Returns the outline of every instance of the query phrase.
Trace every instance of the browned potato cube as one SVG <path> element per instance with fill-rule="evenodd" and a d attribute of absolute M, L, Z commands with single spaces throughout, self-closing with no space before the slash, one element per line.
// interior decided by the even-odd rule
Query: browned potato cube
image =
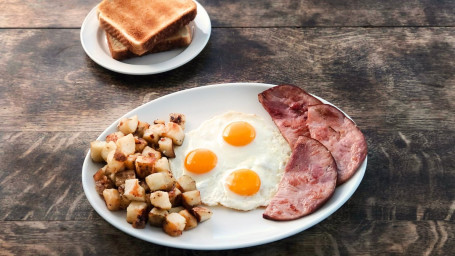
<path fill-rule="evenodd" d="M 124 154 L 119 152 L 113 151 L 112 151 L 108 154 L 107 161 L 107 168 L 106 170 L 107 174 L 110 174 L 125 170 L 125 162 L 127 158 Z"/>
<path fill-rule="evenodd" d="M 96 162 L 100 162 L 104 161 L 104 160 L 101 154 L 107 143 L 104 141 L 92 141 L 90 144 L 90 155 L 92 160 Z"/>
<path fill-rule="evenodd" d="M 196 183 L 190 176 L 186 175 L 183 175 L 177 179 L 177 186 L 182 192 L 186 192 L 196 190 Z"/>
<path fill-rule="evenodd" d="M 196 206 L 191 209 L 191 211 L 196 218 L 198 222 L 202 222 L 206 220 L 210 219 L 213 214 L 213 212 L 207 208 L 200 206 Z"/>
<path fill-rule="evenodd" d="M 112 211 L 115 211 L 120 209 L 120 195 L 117 189 L 112 188 L 110 189 L 105 189 L 103 192 L 103 197 L 105 202 L 108 209 Z"/>
<path fill-rule="evenodd" d="M 114 185 L 112 181 L 105 175 L 104 171 L 105 167 L 101 168 L 94 174 L 95 188 L 98 194 L 103 195 L 103 191 L 106 189 L 109 189 L 114 187 Z"/>
<path fill-rule="evenodd" d="M 158 208 L 167 210 L 171 209 L 172 206 L 169 200 L 169 196 L 167 192 L 163 191 L 156 191 L 150 194 L 150 201 L 153 206 Z"/>
<path fill-rule="evenodd" d="M 154 172 L 170 172 L 170 167 L 168 158 L 164 157 L 160 157 L 155 163 L 154 170 Z"/>
<path fill-rule="evenodd" d="M 111 141 L 115 143 L 117 140 L 125 136 L 125 134 L 120 131 L 118 131 L 113 133 L 112 133 L 106 136 L 106 142 L 110 142 Z"/>
<path fill-rule="evenodd" d="M 115 176 L 114 181 L 115 179 L 115 185 L 118 187 L 124 184 L 125 184 L 125 180 L 130 179 L 134 179 L 136 178 L 134 170 L 126 170 L 124 171 L 123 171 L 115 173 Z"/>
<path fill-rule="evenodd" d="M 127 209 L 127 208 L 132 201 L 122 194 L 120 196 L 120 203 L 119 208 L 123 210 Z"/>
<path fill-rule="evenodd" d="M 150 156 L 155 158 L 156 159 L 160 159 L 161 157 L 161 152 L 158 151 L 152 148 L 153 147 L 146 146 L 143 150 L 141 154 L 145 156 Z"/>
<path fill-rule="evenodd" d="M 140 154 L 138 153 L 134 153 L 136 154 L 131 154 L 127 156 L 127 158 L 125 162 L 125 169 L 131 170 L 135 170 L 136 169 L 135 162 L 137 158 Z"/>
<path fill-rule="evenodd" d="M 126 134 L 134 133 L 136 131 L 138 124 L 138 119 L 137 115 L 135 115 L 129 118 L 122 118 L 117 126 L 118 130 Z"/>
<path fill-rule="evenodd" d="M 184 217 L 177 213 L 171 213 L 166 216 L 166 217 L 163 223 L 163 228 L 164 232 L 171 236 L 175 237 L 181 235 L 186 225 L 186 220 Z"/>
<path fill-rule="evenodd" d="M 105 171 L 107 167 L 107 165 L 105 165 L 105 166 L 99 169 L 98 170 L 93 176 L 94 180 L 96 181 L 101 180 L 105 175 L 106 177 Z"/>
<path fill-rule="evenodd" d="M 144 202 L 145 200 L 145 191 L 143 187 L 141 185 L 140 187 L 139 180 L 137 179 L 129 179 L 125 180 L 125 185 L 124 196 L 133 201 L 139 201 Z"/>
<path fill-rule="evenodd" d="M 169 214 L 167 210 L 162 209 L 154 207 L 149 213 L 148 216 L 149 223 L 153 226 L 160 227 L 162 227 L 163 222 L 168 214 Z"/>
<path fill-rule="evenodd" d="M 103 148 L 101 152 L 101 155 L 105 162 L 106 161 L 107 163 L 107 158 L 108 154 L 112 151 L 115 151 L 117 146 L 115 142 L 111 141 L 112 142 L 107 142 Z"/>
<path fill-rule="evenodd" d="M 136 145 L 134 136 L 131 134 L 129 134 L 121 138 L 120 138 L 116 141 L 117 149 L 116 147 L 116 152 L 120 152 L 127 156 L 135 153 Z"/>
<path fill-rule="evenodd" d="M 196 218 L 186 209 L 183 210 L 178 213 L 183 216 L 186 220 L 186 224 L 184 230 L 189 230 L 195 228 L 198 224 L 198 222 Z"/>
<path fill-rule="evenodd" d="M 145 180 L 149 187 L 152 192 L 159 190 L 169 191 L 170 190 L 174 187 L 174 181 L 169 173 L 165 173 L 164 172 L 160 173 L 153 173 L 149 175 L 145 178 Z"/>
<path fill-rule="evenodd" d="M 151 156 L 138 156 L 136 159 L 135 165 L 136 173 L 139 178 L 144 178 L 153 173 L 153 169 L 155 164 L 155 158 Z"/>
<path fill-rule="evenodd" d="M 183 142 L 184 138 L 184 134 L 183 130 L 181 126 L 173 122 L 167 122 L 165 126 L 165 131 L 162 136 L 167 137 L 172 139 L 173 144 L 177 145 L 181 145 Z"/>
<path fill-rule="evenodd" d="M 127 222 L 133 224 L 134 229 L 135 228 L 144 228 L 146 223 L 148 214 L 147 209 L 147 203 L 143 202 L 132 201 L 127 208 L 127 214 L 126 218 Z"/>
<path fill-rule="evenodd" d="M 145 139 L 137 137 L 134 137 L 135 141 L 135 152 L 142 152 L 144 148 L 148 145 L 148 143 Z"/>
<path fill-rule="evenodd" d="M 171 158 L 175 157 L 175 153 L 174 151 L 172 139 L 167 137 L 163 137 L 158 140 L 159 149 L 166 157 L 170 157 Z"/>
<path fill-rule="evenodd" d="M 181 196 L 182 198 L 182 203 L 185 208 L 190 209 L 193 207 L 201 204 L 200 191 L 198 190 L 192 190 L 194 191 L 183 192 Z"/>
<path fill-rule="evenodd" d="M 185 122 L 186 120 L 185 115 L 178 113 L 172 113 L 168 116 L 170 116 L 170 122 L 176 123 L 177 124 L 181 126 L 183 130 L 185 127 Z"/>
<path fill-rule="evenodd" d="M 150 124 L 146 122 L 140 121 L 139 119 L 137 129 L 136 128 L 136 133 L 135 133 L 138 137 L 142 138 L 144 134 L 145 130 L 147 130 L 150 126 Z"/>
<path fill-rule="evenodd" d="M 178 206 L 180 206 L 182 204 L 181 197 L 182 192 L 176 187 L 172 187 L 174 188 L 168 192 L 169 196 L 169 199 L 173 207 Z"/>
<path fill-rule="evenodd" d="M 176 206 L 178 207 L 173 207 L 167 211 L 170 213 L 178 213 L 186 208 L 182 207 L 184 206 Z"/>
<path fill-rule="evenodd" d="M 148 129 L 147 128 L 144 132 L 143 138 L 150 143 L 154 145 L 155 145 L 159 142 L 158 141 L 162 135 L 165 131 L 165 125 L 163 124 L 153 124 L 155 125 L 151 125 Z"/>

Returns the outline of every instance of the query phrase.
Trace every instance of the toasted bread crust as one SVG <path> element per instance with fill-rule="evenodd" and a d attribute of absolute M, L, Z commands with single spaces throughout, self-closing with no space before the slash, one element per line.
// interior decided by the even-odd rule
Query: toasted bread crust
<path fill-rule="evenodd" d="M 107 43 L 111 54 L 112 58 L 117 60 L 121 60 L 133 57 L 136 56 L 131 52 L 130 52 L 126 46 L 122 45 L 123 47 L 120 49 L 115 47 L 115 44 L 117 43 L 114 42 L 115 38 L 114 38 L 106 32 Z"/>
<path fill-rule="evenodd" d="M 123 44 L 132 52 L 137 55 L 142 55 L 149 51 L 159 42 L 175 33 L 178 29 L 187 24 L 195 18 L 197 13 L 197 6 L 193 1 L 189 1 L 184 7 L 177 10 L 170 11 L 170 13 L 165 12 L 166 6 L 156 10 L 149 8 L 140 13 L 143 23 L 134 21 L 124 20 L 135 16 L 131 13 L 124 16 L 119 15 L 112 10 L 118 7 L 123 7 L 118 3 L 112 3 L 116 1 L 109 1 L 105 0 L 98 7 L 98 14 L 100 26 L 108 33 L 112 35 Z M 170 16 L 163 21 L 162 16 Z M 159 16 L 162 18 L 153 18 Z M 131 6 L 133 3 L 129 3 Z"/>
<path fill-rule="evenodd" d="M 144 55 L 171 50 L 172 49 L 188 46 L 191 42 L 192 36 L 190 27 L 187 24 L 184 28 L 188 36 L 174 35 L 163 40 L 159 42 L 149 51 L 143 54 Z M 116 39 L 110 34 L 106 33 L 107 42 L 109 47 L 110 52 L 112 57 L 117 60 L 123 60 L 128 58 L 137 57 L 137 55 L 128 50 L 128 48 L 124 45 L 118 45 L 119 42 L 115 42 Z"/>

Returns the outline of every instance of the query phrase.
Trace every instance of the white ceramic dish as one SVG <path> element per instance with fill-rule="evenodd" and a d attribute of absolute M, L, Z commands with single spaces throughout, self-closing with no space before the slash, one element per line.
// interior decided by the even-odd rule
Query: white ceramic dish
<path fill-rule="evenodd" d="M 311 215 L 293 221 L 281 222 L 270 221 L 262 218 L 263 209 L 258 209 L 247 212 L 243 212 L 232 210 L 222 207 L 211 207 L 214 213 L 212 218 L 190 231 L 185 231 L 181 237 L 170 237 L 160 229 L 147 225 L 145 229 L 135 229 L 125 221 L 126 212 L 112 212 L 107 209 L 104 202 L 95 190 L 95 186 L 92 176 L 102 165 L 92 162 L 89 151 L 85 159 L 82 170 L 82 182 L 85 193 L 93 208 L 109 223 L 128 234 L 153 243 L 172 247 L 189 249 L 212 250 L 240 248 L 268 243 L 291 236 L 315 225 L 329 216 L 342 206 L 351 196 L 360 184 L 366 170 L 367 158 L 362 164 L 354 176 L 347 182 L 337 188 L 332 198 L 321 208 Z M 124 117 L 137 114 L 140 120 L 151 122 L 158 118 L 168 120 L 168 114 L 172 112 L 179 112 L 186 115 L 185 131 L 190 131 L 196 128 L 201 122 L 210 118 L 215 115 L 231 110 L 260 115 L 273 125 L 273 121 L 258 101 L 257 94 L 274 85 L 251 83 L 238 83 L 234 84 L 223 84 L 206 86 L 185 90 L 170 94 L 152 101 L 137 108 L 124 115 Z M 115 131 L 118 120 L 106 129 L 97 139 L 104 140 L 106 135 Z"/>
<path fill-rule="evenodd" d="M 187 47 L 159 53 L 151 54 L 140 57 L 133 58 L 122 61 L 118 61 L 112 58 L 109 51 L 104 30 L 100 28 L 95 6 L 86 17 L 81 27 L 81 31 L 80 35 L 82 46 L 89 57 L 98 64 L 109 70 L 120 73 L 136 75 L 146 75 L 159 73 L 171 70 L 187 63 L 199 54 L 208 42 L 211 32 L 211 22 L 207 12 L 197 1 L 197 17 L 190 23 L 193 33 L 193 38 L 191 44 Z"/>

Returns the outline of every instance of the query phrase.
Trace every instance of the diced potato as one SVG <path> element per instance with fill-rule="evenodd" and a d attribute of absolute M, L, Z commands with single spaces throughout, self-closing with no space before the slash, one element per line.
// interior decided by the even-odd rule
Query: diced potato
<path fill-rule="evenodd" d="M 160 173 L 153 173 L 147 176 L 145 179 L 146 182 L 152 192 L 159 190 L 169 191 L 170 190 L 174 187 L 174 181 L 169 173 L 162 172 Z"/>
<path fill-rule="evenodd" d="M 171 158 L 175 157 L 175 153 L 174 151 L 172 139 L 167 137 L 163 137 L 158 141 L 159 149 L 166 157 L 170 157 Z"/>
<path fill-rule="evenodd" d="M 156 161 L 154 167 L 154 172 L 170 172 L 170 166 L 168 158 L 164 157 L 162 157 L 157 160 Z"/>
<path fill-rule="evenodd" d="M 195 216 L 194 216 L 186 209 L 183 210 L 178 213 L 186 219 L 186 224 L 184 230 L 189 230 L 195 228 L 198 224 L 198 222 Z"/>
<path fill-rule="evenodd" d="M 175 206 L 177 207 L 173 207 L 167 211 L 170 213 L 178 213 L 183 210 L 186 209 L 182 206 Z"/>
<path fill-rule="evenodd" d="M 134 136 L 131 134 L 129 134 L 117 140 L 116 145 L 117 145 L 116 152 L 120 152 L 126 155 L 127 156 L 135 153 L 136 145 Z"/>
<path fill-rule="evenodd" d="M 127 158 L 125 162 L 125 169 L 131 170 L 135 170 L 136 169 L 135 162 L 137 158 L 140 154 L 138 153 L 134 153 L 136 154 L 131 154 L 127 156 Z"/>
<path fill-rule="evenodd" d="M 105 165 L 105 166 L 99 169 L 98 170 L 93 176 L 93 177 L 95 181 L 101 180 L 105 175 L 106 177 L 105 172 L 105 171 L 107 167 L 107 165 Z"/>
<path fill-rule="evenodd" d="M 173 122 L 167 122 L 165 126 L 165 134 L 164 132 L 162 136 L 167 137 L 172 139 L 173 144 L 177 145 L 181 145 L 182 144 L 184 139 L 184 135 L 185 135 L 181 126 Z"/>
<path fill-rule="evenodd" d="M 107 142 L 103 148 L 101 152 L 101 155 L 104 160 L 107 161 L 107 157 L 108 155 L 111 151 L 115 151 L 117 146 L 115 142 L 111 141 L 112 142 Z"/>
<path fill-rule="evenodd" d="M 155 158 L 150 156 L 145 156 L 141 155 L 137 157 L 135 163 L 135 167 L 136 173 L 139 178 L 144 178 L 153 173 Z"/>
<path fill-rule="evenodd" d="M 150 143 L 155 145 L 156 143 L 157 145 L 158 141 L 162 135 L 165 131 L 165 125 L 163 124 L 158 123 L 158 124 L 151 125 L 149 128 L 144 131 L 144 133 L 143 138 Z"/>
<path fill-rule="evenodd" d="M 136 128 L 136 133 L 135 133 L 137 136 L 142 138 L 144 134 L 145 130 L 147 130 L 150 126 L 150 124 L 146 122 L 140 121 L 139 119 L 137 129 Z"/>
<path fill-rule="evenodd" d="M 108 209 L 112 211 L 116 211 L 120 209 L 120 195 L 117 189 L 112 188 L 110 189 L 105 189 L 103 192 L 103 194 L 104 200 Z"/>
<path fill-rule="evenodd" d="M 96 162 L 100 162 L 104 161 L 102 154 L 101 154 L 107 143 L 104 141 L 92 141 L 90 144 L 90 155 L 92 160 Z"/>
<path fill-rule="evenodd" d="M 186 119 L 184 114 L 176 113 L 172 113 L 168 116 L 170 116 L 170 122 L 176 123 L 177 124 L 181 126 L 183 130 L 185 127 L 185 123 Z"/>
<path fill-rule="evenodd" d="M 123 171 L 115 173 L 115 179 L 114 177 L 115 185 L 118 187 L 124 184 L 127 179 L 134 179 L 136 178 L 135 171 L 133 170 L 126 170 L 124 171 Z"/>
<path fill-rule="evenodd" d="M 167 210 L 171 209 L 172 206 L 169 200 L 169 196 L 167 192 L 163 191 L 156 191 L 152 193 L 151 192 L 150 199 L 152 205 L 161 209 L 165 209 Z"/>
<path fill-rule="evenodd" d="M 125 187 L 124 196 L 133 201 L 139 201 L 144 202 L 145 200 L 145 191 L 143 187 L 139 185 L 139 180 L 137 179 L 128 179 L 126 180 L 125 181 Z"/>
<path fill-rule="evenodd" d="M 148 145 L 148 143 L 145 139 L 137 137 L 134 137 L 135 141 L 135 152 L 142 152 L 144 148 Z"/>
<path fill-rule="evenodd" d="M 165 120 L 160 119 L 156 119 L 155 121 L 154 119 L 154 124 L 165 124 Z"/>
<path fill-rule="evenodd" d="M 105 189 L 109 189 L 114 187 L 114 185 L 112 181 L 105 175 L 105 167 L 101 168 L 95 173 L 93 177 L 95 182 L 95 188 L 98 194 L 102 195 L 102 194 Z"/>
<path fill-rule="evenodd" d="M 186 225 L 186 220 L 184 217 L 177 213 L 171 213 L 166 216 L 166 217 L 163 223 L 163 228 L 164 232 L 171 236 L 175 237 L 181 235 Z"/>
<path fill-rule="evenodd" d="M 183 192 L 181 196 L 182 198 L 182 203 L 185 208 L 190 209 L 195 206 L 200 205 L 201 203 L 200 191 L 198 190 L 192 190 L 194 191 Z"/>
<path fill-rule="evenodd" d="M 119 171 L 123 171 L 125 168 L 125 162 L 127 158 L 124 154 L 119 152 L 113 151 L 112 151 L 108 154 L 107 161 L 107 167 L 106 172 L 108 172 L 108 174 L 119 172 Z"/>
<path fill-rule="evenodd" d="M 120 131 L 118 131 L 113 133 L 112 133 L 106 136 L 106 142 L 111 142 L 111 141 L 115 143 L 117 140 L 125 136 L 125 134 Z"/>
<path fill-rule="evenodd" d="M 196 218 L 198 222 L 202 222 L 206 220 L 210 219 L 213 214 L 213 212 L 207 208 L 205 207 L 200 206 L 196 206 L 191 209 L 191 211 Z"/>
<path fill-rule="evenodd" d="M 127 208 L 132 201 L 130 200 L 119 191 L 120 195 L 120 204 L 119 208 L 123 210 L 127 209 Z"/>
<path fill-rule="evenodd" d="M 141 154 L 145 156 L 152 156 L 156 159 L 160 159 L 162 155 L 161 156 L 161 152 L 158 151 L 152 148 L 153 147 L 145 146 L 147 147 L 143 147 L 145 148 L 143 149 Z"/>
<path fill-rule="evenodd" d="M 147 218 L 148 214 L 147 209 L 147 203 L 143 202 L 132 201 L 127 208 L 127 214 L 126 219 L 128 223 L 133 224 L 133 227 L 138 228 L 144 228 Z"/>
<path fill-rule="evenodd" d="M 148 220 L 149 222 L 152 226 L 161 227 L 167 215 L 169 214 L 167 210 L 162 209 L 154 207 L 149 213 L 148 216 Z"/>
<path fill-rule="evenodd" d="M 190 176 L 186 175 L 183 175 L 177 179 L 177 186 L 182 192 L 186 192 L 196 190 L 196 182 Z"/>
<path fill-rule="evenodd" d="M 172 188 L 168 193 L 169 195 L 169 199 L 173 207 L 182 205 L 181 204 L 181 196 L 182 192 L 176 187 Z"/>
<path fill-rule="evenodd" d="M 138 126 L 138 119 L 137 115 L 135 115 L 129 118 L 122 118 L 119 122 L 118 126 L 117 127 L 119 130 L 125 134 L 127 134 L 134 133 L 136 130 Z"/>

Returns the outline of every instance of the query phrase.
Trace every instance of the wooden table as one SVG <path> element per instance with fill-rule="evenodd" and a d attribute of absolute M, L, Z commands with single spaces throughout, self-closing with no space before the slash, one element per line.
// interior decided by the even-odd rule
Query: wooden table
<path fill-rule="evenodd" d="M 111 72 L 94 63 L 83 51 L 80 41 L 80 27 L 84 18 L 99 1 L 30 1 L 9 0 L 0 2 L 0 131 L 0 255 L 137 255 L 145 253 L 160 255 L 218 255 L 216 251 L 184 251 L 148 243 L 125 234 L 109 224 L 95 212 L 85 197 L 81 183 L 81 167 L 91 141 L 120 116 L 142 104 L 173 92 L 210 84 L 236 82 L 293 83 L 339 106 L 355 120 L 366 136 L 369 147 L 367 172 L 359 188 L 348 202 L 328 218 L 310 229 L 285 239 L 264 245 L 222 252 L 228 255 L 385 255 L 392 254 L 423 255 L 448 255 L 455 252 L 455 114 L 455 2 L 450 0 L 366 1 L 320 1 L 260 0 L 242 1 L 200 0 L 212 20 L 212 34 L 208 44 L 198 56 L 186 65 L 166 73 L 147 76 L 130 76 Z"/>

